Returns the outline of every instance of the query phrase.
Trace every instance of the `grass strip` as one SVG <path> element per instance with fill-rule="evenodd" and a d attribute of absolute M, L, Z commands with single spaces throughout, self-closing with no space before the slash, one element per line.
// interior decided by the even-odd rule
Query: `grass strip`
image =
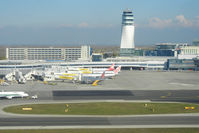
<path fill-rule="evenodd" d="M 157 114 L 186 113 L 198 113 L 199 111 L 199 105 L 195 104 L 183 103 L 134 103 L 108 102 L 98 102 L 94 103 L 73 103 L 45 104 L 32 104 L 28 105 L 12 106 L 2 109 L 6 112 L 21 114 L 46 114 L 65 115 L 131 115 L 152 114 Z M 32 110 L 22 110 L 22 108 L 32 108 Z M 194 109 L 187 109 L 186 111 L 185 107 L 194 107 Z"/>

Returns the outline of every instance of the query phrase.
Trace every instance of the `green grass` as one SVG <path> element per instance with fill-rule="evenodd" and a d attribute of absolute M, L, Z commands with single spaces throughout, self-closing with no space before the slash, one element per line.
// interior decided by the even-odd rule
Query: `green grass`
<path fill-rule="evenodd" d="M 146 128 L 142 129 L 58 129 L 44 130 L 46 129 L 40 130 L 0 130 L 0 133 L 32 133 L 197 133 L 199 132 L 199 128 L 171 128 L 165 129 L 167 128 L 163 128 L 149 129 Z"/>
<path fill-rule="evenodd" d="M 199 111 L 199 105 L 195 104 L 181 103 L 134 103 L 104 102 L 99 102 L 95 103 L 69 103 L 68 112 L 65 112 L 66 106 L 67 105 L 63 103 L 57 104 L 40 104 L 24 105 L 7 107 L 3 109 L 6 112 L 8 112 L 20 114 L 54 114 L 59 115 L 57 114 L 64 115 L 129 115 L 150 114 L 159 114 L 180 113 L 198 113 Z M 187 106 L 190 107 L 194 106 L 196 108 L 193 110 L 186 110 L 183 108 Z M 24 111 L 21 109 L 25 107 L 28 107 L 33 109 L 30 111 Z M 147 104 L 147 106 L 144 105 Z"/>

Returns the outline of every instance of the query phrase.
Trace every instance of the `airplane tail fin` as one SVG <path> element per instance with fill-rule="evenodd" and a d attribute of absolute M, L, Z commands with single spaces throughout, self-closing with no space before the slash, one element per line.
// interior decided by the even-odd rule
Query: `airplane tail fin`
<path fill-rule="evenodd" d="M 118 70 L 119 73 L 121 70 L 121 66 L 119 66 L 115 69 Z"/>
<path fill-rule="evenodd" d="M 109 67 L 108 71 L 113 71 L 114 69 L 115 64 L 114 63 Z"/>
<path fill-rule="evenodd" d="M 99 84 L 96 84 L 100 81 L 98 80 L 97 80 L 93 82 L 92 86 L 97 86 Z"/>
<path fill-rule="evenodd" d="M 118 70 L 114 69 L 116 70 L 112 70 L 114 71 L 114 74 L 118 74 Z"/>
<path fill-rule="evenodd" d="M 105 71 L 104 71 L 101 76 L 101 79 L 104 79 L 105 77 Z"/>
<path fill-rule="evenodd" d="M 115 70 L 113 70 L 115 74 L 118 74 L 119 71 L 120 73 L 121 67 L 122 66 L 118 66 Z"/>

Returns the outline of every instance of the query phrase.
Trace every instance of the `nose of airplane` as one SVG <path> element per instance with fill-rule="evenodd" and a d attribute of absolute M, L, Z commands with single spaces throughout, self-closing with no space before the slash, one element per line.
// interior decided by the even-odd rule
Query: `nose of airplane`
<path fill-rule="evenodd" d="M 26 92 L 24 95 L 24 97 L 28 97 L 29 96 Z"/>

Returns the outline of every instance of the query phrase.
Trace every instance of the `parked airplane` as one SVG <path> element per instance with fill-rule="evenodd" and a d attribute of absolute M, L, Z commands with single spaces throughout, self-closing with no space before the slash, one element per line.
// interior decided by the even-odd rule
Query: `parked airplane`
<path fill-rule="evenodd" d="M 115 64 L 112 64 L 108 69 L 106 68 L 93 68 L 92 71 L 93 73 L 102 72 L 103 73 L 105 71 L 113 71 L 115 66 Z"/>
<path fill-rule="evenodd" d="M 104 72 L 104 77 L 107 78 L 111 78 L 115 76 L 115 73 L 111 73 L 107 74 L 105 70 L 103 73 L 99 73 L 85 74 L 81 74 L 82 77 L 92 77 L 97 78 L 101 77 L 101 76 Z"/>
<path fill-rule="evenodd" d="M 19 98 L 28 97 L 29 95 L 27 93 L 23 92 L 6 92 L 2 91 L 1 93 L 0 91 L 0 98 L 12 99 L 13 98 Z"/>
<path fill-rule="evenodd" d="M 121 70 L 121 66 L 119 66 L 114 70 L 113 70 L 115 74 L 118 74 Z"/>
<path fill-rule="evenodd" d="M 1 79 L 0 80 L 0 85 L 3 86 L 9 86 L 9 83 L 5 82 L 5 80 Z"/>
<path fill-rule="evenodd" d="M 70 74 L 91 74 L 93 72 L 89 70 L 90 71 L 78 70 L 68 70 L 67 73 Z"/>
<path fill-rule="evenodd" d="M 121 66 L 120 66 L 115 69 L 115 64 L 112 64 L 108 69 L 106 68 L 76 68 L 78 67 L 72 68 L 74 67 L 66 68 L 58 68 L 53 67 L 52 71 L 50 68 L 48 71 L 42 72 L 45 74 L 42 74 L 43 80 L 44 81 L 60 81 L 68 80 L 73 81 L 74 84 L 76 81 L 83 82 L 87 83 L 94 80 L 94 79 L 98 78 L 99 79 L 104 72 L 104 78 L 111 78 L 115 76 L 120 70 Z M 92 78 L 93 80 L 91 80 Z"/>
<path fill-rule="evenodd" d="M 79 81 L 82 83 L 87 83 L 91 81 L 89 80 L 93 81 L 90 79 L 100 78 L 103 73 L 104 73 L 104 77 L 107 78 L 113 78 L 120 70 L 121 66 L 120 66 L 115 69 L 114 68 L 114 64 L 110 66 L 109 69 L 97 69 L 99 70 L 95 69 L 96 70 L 98 71 L 94 71 L 97 73 L 90 73 L 90 72 L 88 73 L 84 71 L 78 70 L 74 70 L 66 71 L 62 73 L 57 73 L 51 72 L 51 74 L 49 74 L 45 75 L 44 80 L 45 81 L 49 81 L 66 80 L 70 80 L 74 82 Z M 79 69 L 77 68 L 76 68 L 74 69 Z M 105 71 L 102 71 L 103 70 Z"/>
<path fill-rule="evenodd" d="M 104 69 L 101 69 L 97 70 L 99 69 L 94 69 L 93 72 L 95 74 L 100 74 L 104 72 L 105 71 L 105 74 L 108 76 L 107 74 L 113 74 L 117 75 L 120 71 L 121 70 L 121 66 L 118 66 L 117 68 L 110 71 L 111 70 L 105 69 L 107 70 L 101 71 Z"/>
<path fill-rule="evenodd" d="M 10 84 L 6 82 L 1 82 L 3 83 L 0 83 L 1 86 L 9 86 Z"/>
<path fill-rule="evenodd" d="M 46 82 L 62 81 L 67 80 L 72 81 L 76 81 L 76 80 L 78 76 L 78 74 L 72 74 L 66 75 L 68 74 L 61 74 L 56 73 L 52 74 L 48 74 L 44 76 L 43 81 Z"/>
<path fill-rule="evenodd" d="M 97 83 L 103 80 L 104 80 L 105 76 L 105 72 L 100 75 L 102 76 L 88 76 L 90 75 L 86 76 L 84 75 L 83 77 L 82 73 L 79 77 L 79 82 L 83 84 L 92 84 L 94 86 L 99 85 Z"/>
<path fill-rule="evenodd" d="M 107 71 L 113 71 L 115 66 L 115 64 L 112 64 Z"/>
<path fill-rule="evenodd" d="M 90 68 L 86 68 L 74 67 L 67 67 L 67 70 L 70 71 L 91 71 L 91 69 Z"/>

